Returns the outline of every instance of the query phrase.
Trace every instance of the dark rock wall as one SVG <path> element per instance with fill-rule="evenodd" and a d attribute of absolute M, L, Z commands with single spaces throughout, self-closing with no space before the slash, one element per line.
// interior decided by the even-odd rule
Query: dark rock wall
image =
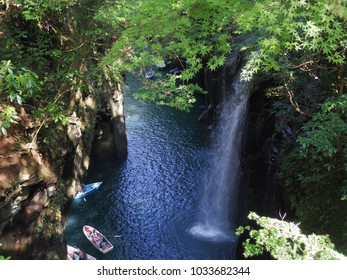
<path fill-rule="evenodd" d="M 2 149 L 0 149 L 0 241 L 3 245 L 0 249 L 0 255 L 10 256 L 14 259 L 66 259 L 66 249 L 63 231 L 69 200 L 76 194 L 89 168 L 92 143 L 98 140 L 99 134 L 95 137 L 97 118 L 97 112 L 108 112 L 108 121 L 100 124 L 109 127 L 109 133 L 102 138 L 111 144 L 106 146 L 101 143 L 95 143 L 103 147 L 101 154 L 112 155 L 119 158 L 125 157 L 127 150 L 127 145 L 123 107 L 123 86 L 110 84 L 104 86 L 105 92 L 100 100 L 96 100 L 89 94 L 79 99 L 75 106 L 75 110 L 69 119 L 66 132 L 66 141 L 60 143 L 61 147 L 56 147 L 62 151 L 59 166 L 48 157 L 39 153 L 35 150 L 20 154 L 10 151 L 17 151 L 17 142 L 9 137 L 1 137 Z"/>
<path fill-rule="evenodd" d="M 250 183 L 248 193 L 249 211 L 254 211 L 261 215 L 275 217 L 279 218 L 279 213 L 285 212 L 282 194 L 281 186 L 277 179 L 276 174 L 278 168 L 279 156 L 279 152 L 281 148 L 281 135 L 275 132 L 274 124 L 274 120 L 269 110 L 270 106 L 269 101 L 266 97 L 265 92 L 267 84 L 265 83 L 260 86 L 260 89 L 251 96 L 249 107 L 247 130 L 247 137 L 245 145 L 244 155 L 245 163 L 247 167 L 249 181 Z"/>
<path fill-rule="evenodd" d="M 124 86 L 124 82 L 118 83 L 115 87 L 111 84 L 107 85 L 106 89 L 110 94 L 104 101 L 98 116 L 98 121 L 97 123 L 95 137 L 93 141 L 92 154 L 93 159 L 98 160 L 102 160 L 108 158 L 113 158 L 122 159 L 126 157 L 127 153 L 127 141 L 124 108 L 124 100 L 123 96 Z"/>

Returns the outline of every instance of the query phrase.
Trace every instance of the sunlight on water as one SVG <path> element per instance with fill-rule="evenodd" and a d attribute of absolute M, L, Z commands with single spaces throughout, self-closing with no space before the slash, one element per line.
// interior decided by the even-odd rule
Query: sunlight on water
<path fill-rule="evenodd" d="M 210 157 L 209 129 L 197 122 L 201 109 L 197 106 L 188 113 L 153 104 L 144 104 L 134 98 L 132 90 L 136 90 L 137 86 L 136 81 L 130 77 L 126 80 L 131 86 L 126 88 L 125 95 L 125 104 L 126 124 L 128 139 L 128 156 L 123 162 L 107 160 L 97 162 L 92 162 L 85 182 L 103 181 L 103 187 L 83 200 L 72 203 L 65 231 L 68 244 L 75 245 L 99 259 L 117 260 L 158 259 L 232 259 L 234 246 L 223 243 L 224 238 L 219 243 L 194 237 L 186 231 L 192 224 L 202 192 L 202 178 L 207 168 Z M 114 245 L 114 249 L 106 254 L 99 253 L 85 237 L 82 230 L 84 224 L 88 224 L 96 228 L 109 237 L 109 241 Z"/>

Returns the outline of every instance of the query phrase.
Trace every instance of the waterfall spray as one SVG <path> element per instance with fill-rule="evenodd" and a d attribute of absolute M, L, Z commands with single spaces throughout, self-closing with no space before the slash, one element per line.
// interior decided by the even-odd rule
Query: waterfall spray
<path fill-rule="evenodd" d="M 219 123 L 215 131 L 214 152 L 214 156 L 210 168 L 204 181 L 204 192 L 200 207 L 200 213 L 194 226 L 190 229 L 190 233 L 197 237 L 207 239 L 214 241 L 231 241 L 235 239 L 235 231 L 237 216 L 239 185 L 242 174 L 241 157 L 242 139 L 247 110 L 247 105 L 251 90 L 251 84 L 240 80 L 240 72 L 232 84 L 231 89 L 226 92 L 223 102 L 219 119 Z"/>

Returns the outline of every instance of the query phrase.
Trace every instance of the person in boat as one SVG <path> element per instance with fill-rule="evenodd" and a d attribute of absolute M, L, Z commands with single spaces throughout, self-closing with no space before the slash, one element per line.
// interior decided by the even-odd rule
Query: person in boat
<path fill-rule="evenodd" d="M 73 252 L 73 260 L 79 260 L 80 258 L 80 253 L 78 251 L 74 251 L 76 252 Z"/>
<path fill-rule="evenodd" d="M 101 249 L 105 249 L 103 248 L 106 247 L 107 244 L 105 240 L 103 238 L 102 241 L 101 241 L 99 246 L 100 246 Z"/>
<path fill-rule="evenodd" d="M 84 183 L 82 183 L 81 187 L 81 191 L 83 194 L 86 190 L 86 187 Z"/>
<path fill-rule="evenodd" d="M 92 239 L 96 239 L 98 236 L 98 235 L 95 229 L 91 232 L 91 234 L 90 235 Z"/>
<path fill-rule="evenodd" d="M 91 237 L 94 243 L 99 244 L 100 244 L 102 240 L 101 236 L 97 233 L 95 229 L 94 229 L 92 233 L 91 232 Z"/>
<path fill-rule="evenodd" d="M 84 252 L 83 251 L 79 251 L 79 254 L 80 258 L 78 259 L 83 260 L 87 260 L 87 254 Z"/>

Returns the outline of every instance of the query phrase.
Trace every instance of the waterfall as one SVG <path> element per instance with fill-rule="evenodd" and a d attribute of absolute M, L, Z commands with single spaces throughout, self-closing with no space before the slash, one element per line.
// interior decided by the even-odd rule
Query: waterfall
<path fill-rule="evenodd" d="M 229 88 L 223 86 L 223 90 L 224 94 L 219 119 L 219 123 L 214 132 L 214 145 L 213 149 L 214 155 L 211 164 L 210 169 L 207 173 L 204 182 L 204 191 L 200 207 L 200 211 L 196 222 L 189 232 L 194 236 L 215 241 L 230 241 L 235 240 L 235 230 L 238 217 L 238 199 L 240 180 L 243 173 L 241 163 L 241 158 L 242 140 L 247 110 L 247 105 L 251 90 L 251 82 L 245 82 L 240 80 L 240 73 L 237 73 L 235 78 Z"/>

